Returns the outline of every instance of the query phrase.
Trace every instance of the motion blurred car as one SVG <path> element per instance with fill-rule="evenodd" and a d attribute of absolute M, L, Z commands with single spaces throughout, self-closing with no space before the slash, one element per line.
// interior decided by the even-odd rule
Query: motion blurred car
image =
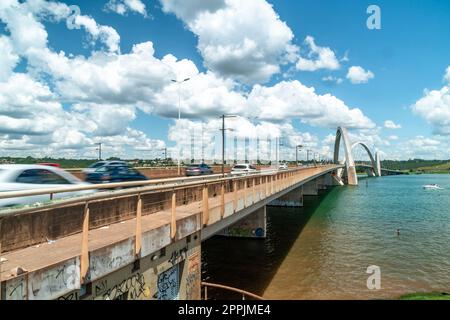
<path fill-rule="evenodd" d="M 89 185 L 71 174 L 63 170 L 53 166 L 38 165 L 26 165 L 11 164 L 7 165 L 0 165 L 0 192 L 6 192 L 21 191 L 39 189 L 58 188 L 79 185 Z M 3 199 L 0 199 L 0 207 L 10 207 L 18 205 L 32 204 L 39 202 L 45 202 L 50 200 L 50 195 L 41 195 Z M 90 194 L 97 190 L 85 190 L 83 191 L 78 191 L 58 193 L 53 194 L 53 199 L 57 199 L 83 195 Z"/>
<path fill-rule="evenodd" d="M 256 167 L 250 164 L 236 164 L 232 167 L 231 174 L 245 174 L 256 173 L 257 171 Z"/>
<path fill-rule="evenodd" d="M 51 166 L 60 168 L 60 164 L 56 163 L 38 163 L 38 165 Z"/>
<path fill-rule="evenodd" d="M 281 170 L 288 170 L 288 165 L 285 163 L 281 163 L 280 165 L 279 163 L 278 169 Z"/>
<path fill-rule="evenodd" d="M 119 182 L 136 181 L 140 181 L 149 180 L 148 178 L 135 169 L 128 166 L 111 165 L 109 164 L 100 167 L 93 172 L 86 174 L 85 180 L 88 182 L 97 184 L 102 183 L 112 183 Z"/>
<path fill-rule="evenodd" d="M 113 166 L 128 166 L 128 164 L 124 161 L 114 160 L 112 161 L 99 161 L 92 164 L 83 170 L 83 171 L 85 174 L 94 172 L 99 168 L 106 165 Z"/>
<path fill-rule="evenodd" d="M 195 164 L 189 165 L 186 169 L 186 176 L 197 176 L 202 175 L 213 174 L 213 169 L 209 166 L 207 164 L 201 163 L 203 164 Z"/>

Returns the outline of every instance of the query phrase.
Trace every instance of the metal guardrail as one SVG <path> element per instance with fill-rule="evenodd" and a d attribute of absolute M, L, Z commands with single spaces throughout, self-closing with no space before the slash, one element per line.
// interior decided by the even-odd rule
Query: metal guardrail
<path fill-rule="evenodd" d="M 208 287 L 216 288 L 225 290 L 241 294 L 242 296 L 242 300 L 246 300 L 245 297 L 249 297 L 254 299 L 257 300 L 266 300 L 262 297 L 244 290 L 224 285 L 206 282 L 201 282 L 201 285 L 204 289 L 204 300 L 208 300 Z"/>
<path fill-rule="evenodd" d="M 184 177 L 169 178 L 141 181 L 123 182 L 115 183 L 93 184 L 59 188 L 36 189 L 21 191 L 14 191 L 0 192 L 0 199 L 41 195 L 70 192 L 91 190 L 124 188 L 135 187 L 141 187 L 154 185 L 158 186 L 167 185 L 172 182 L 176 182 L 180 185 L 185 185 L 186 181 L 188 183 L 193 181 L 197 183 L 202 183 L 211 181 L 215 182 L 242 178 L 242 179 L 254 176 L 266 176 L 284 172 L 288 172 L 307 169 L 311 167 L 304 167 L 304 168 L 281 170 L 263 170 L 256 173 L 236 174 L 228 174 L 223 177 L 222 174 L 216 174 L 204 176 Z M 169 187 L 173 188 L 176 185 L 172 185 Z"/>
<path fill-rule="evenodd" d="M 319 167 L 326 167 L 331 165 L 322 165 L 311 167 L 301 167 L 285 170 L 263 170 L 256 173 L 236 174 L 228 174 L 224 177 L 220 174 L 196 177 L 183 177 L 159 179 L 152 180 L 114 183 L 95 184 L 69 187 L 27 190 L 23 191 L 0 192 L 0 199 L 32 196 L 41 195 L 49 195 L 49 200 L 53 200 L 53 194 L 60 193 L 91 190 L 108 189 L 127 188 L 126 189 L 98 192 L 87 195 L 78 196 L 63 198 L 42 204 L 33 204 L 16 207 L 6 208 L 0 209 L 0 218 L 18 214 L 22 214 L 35 211 L 41 209 L 49 209 L 62 206 L 117 197 L 168 191 L 182 189 L 187 187 L 204 186 L 215 183 L 233 180 L 244 180 L 253 177 L 267 177 L 282 173 L 301 171 Z"/>

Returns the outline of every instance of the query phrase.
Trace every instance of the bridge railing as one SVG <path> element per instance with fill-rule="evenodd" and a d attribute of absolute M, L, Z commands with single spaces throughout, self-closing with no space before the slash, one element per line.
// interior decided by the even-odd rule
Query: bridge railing
<path fill-rule="evenodd" d="M 269 197 L 309 177 L 327 170 L 331 171 L 337 169 L 336 165 L 271 172 L 252 175 L 225 177 L 217 177 L 213 180 L 202 180 L 194 179 L 181 182 L 177 180 L 167 183 L 155 184 L 150 182 L 110 184 L 109 187 L 140 186 L 139 188 L 125 189 L 107 192 L 101 192 L 82 197 L 57 200 L 47 204 L 6 210 L 0 213 L 0 253 L 7 253 L 74 235 L 81 235 L 78 246 L 79 250 L 81 282 L 84 282 L 89 269 L 90 239 L 97 229 L 124 221 L 133 225 L 128 236 L 134 240 L 134 253 L 136 257 L 141 255 L 143 233 L 149 231 L 145 229 L 148 225 L 142 222 L 157 213 L 159 218 L 169 225 L 171 241 L 178 241 L 182 236 L 177 228 L 177 220 L 188 215 L 199 216 L 200 229 L 217 222 L 259 201 Z M 16 196 L 27 196 L 39 194 L 46 194 L 47 190 L 0 193 L 1 198 Z M 67 192 L 67 188 L 62 189 L 52 189 L 51 192 Z M 79 188 L 98 187 L 94 185 Z M 77 247 L 71 251 L 77 251 Z"/>
<path fill-rule="evenodd" d="M 240 289 L 224 285 L 206 282 L 201 282 L 201 285 L 203 289 L 203 300 L 208 300 L 209 296 L 208 295 L 208 288 L 211 288 L 218 289 L 239 294 L 241 296 L 242 300 L 248 300 L 245 298 L 249 298 L 255 300 L 266 300 L 262 297 L 247 291 Z"/>

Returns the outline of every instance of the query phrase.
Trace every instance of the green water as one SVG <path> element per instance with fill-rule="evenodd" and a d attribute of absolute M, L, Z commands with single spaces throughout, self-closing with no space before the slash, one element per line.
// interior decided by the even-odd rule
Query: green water
<path fill-rule="evenodd" d="M 394 298 L 404 294 L 416 292 L 450 291 L 450 175 L 418 175 L 414 176 L 395 176 L 361 179 L 358 187 L 335 187 L 319 197 L 305 197 L 305 206 L 301 208 L 285 209 L 272 207 L 268 209 L 267 239 L 263 240 L 239 239 L 215 237 L 203 243 L 203 279 L 240 288 L 274 299 L 365 299 Z M 369 276 L 366 272 L 369 265 L 379 266 L 381 273 L 381 289 L 369 290 L 366 283 Z M 423 190 L 422 184 L 438 183 L 445 190 Z M 229 298 L 233 296 L 221 296 L 216 292 L 217 297 Z"/>

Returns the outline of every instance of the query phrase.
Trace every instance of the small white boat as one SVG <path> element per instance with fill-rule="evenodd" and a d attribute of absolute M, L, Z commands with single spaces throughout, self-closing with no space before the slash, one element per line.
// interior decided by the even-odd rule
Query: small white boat
<path fill-rule="evenodd" d="M 430 184 L 428 185 L 424 185 L 423 188 L 426 189 L 432 189 L 440 190 L 444 189 L 437 184 Z"/>

